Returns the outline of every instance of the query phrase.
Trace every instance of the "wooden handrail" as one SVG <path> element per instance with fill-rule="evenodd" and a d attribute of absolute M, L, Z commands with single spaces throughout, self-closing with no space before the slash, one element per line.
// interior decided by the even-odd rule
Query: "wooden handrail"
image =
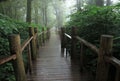
<path fill-rule="evenodd" d="M 42 32 L 38 34 L 38 36 L 42 35 L 43 32 Z"/>
<path fill-rule="evenodd" d="M 21 47 L 21 51 L 23 51 L 25 48 L 30 42 L 33 38 L 33 36 L 31 37 L 26 40 L 25 41 L 22 45 Z"/>
<path fill-rule="evenodd" d="M 16 54 L 13 54 L 13 55 L 6 57 L 2 59 L 0 59 L 0 65 L 1 65 L 12 60 L 15 60 L 16 58 Z"/>
<path fill-rule="evenodd" d="M 37 33 L 35 33 L 34 37 L 36 40 L 37 34 Z"/>
<path fill-rule="evenodd" d="M 83 39 L 78 36 L 77 35 L 76 27 L 72 27 L 71 32 L 72 30 L 71 35 L 71 36 L 66 33 L 65 34 L 65 29 L 63 28 L 61 28 L 61 38 L 62 38 L 61 42 L 64 42 L 60 44 L 63 45 L 64 45 L 64 43 L 66 40 L 64 36 L 66 36 L 66 37 L 71 39 L 71 60 L 75 57 L 77 53 L 75 52 L 77 51 L 76 48 L 77 41 L 80 42 L 81 46 L 80 44 L 80 70 L 82 71 L 84 67 L 84 59 L 85 61 L 84 54 L 84 46 L 88 47 L 90 49 L 96 53 L 97 53 L 98 58 L 97 62 L 96 77 L 95 81 L 106 81 L 111 77 L 107 75 L 110 74 L 112 74 L 109 69 L 113 67 L 109 66 L 109 64 L 113 65 L 116 68 L 115 79 L 114 81 L 120 81 L 120 77 L 119 79 L 120 73 L 120 60 L 116 58 L 113 56 L 112 55 L 113 40 L 113 36 L 109 35 L 101 35 L 100 41 L 100 45 L 98 49 L 94 44 L 92 44 L 89 42 Z M 65 46 L 60 48 L 62 48 L 62 49 L 66 48 Z M 110 81 L 112 81 L 111 79 Z M 64 50 L 63 51 L 64 53 Z"/>
<path fill-rule="evenodd" d="M 99 53 L 99 49 L 94 45 L 83 39 L 78 36 L 74 37 L 80 42 L 84 44 L 84 45 L 88 47 L 96 53 L 98 54 Z M 72 38 L 69 34 L 65 33 L 63 34 L 70 39 L 72 39 Z"/>
<path fill-rule="evenodd" d="M 69 34 L 65 33 L 63 34 L 70 39 L 72 39 L 72 38 Z"/>
<path fill-rule="evenodd" d="M 117 68 L 120 68 L 120 60 L 112 56 L 110 57 L 105 57 L 105 61 L 112 64 Z"/>
<path fill-rule="evenodd" d="M 44 34 L 42 33 L 47 33 L 49 31 L 44 31 L 40 33 L 39 32 L 38 36 Z"/>
<path fill-rule="evenodd" d="M 38 35 L 40 35 L 43 37 L 44 37 L 43 34 L 46 35 L 48 34 L 46 33 L 50 31 L 44 31 L 39 34 L 38 34 L 37 29 L 38 28 L 29 27 L 29 36 L 21 45 L 20 42 L 20 36 L 19 34 L 15 34 L 11 35 L 9 39 L 10 47 L 10 52 L 11 56 L 6 56 L 8 57 L 2 58 L 0 60 L 0 65 L 1 65 L 12 60 L 14 60 L 13 64 L 18 67 L 13 67 L 13 69 L 17 69 L 15 71 L 15 75 L 19 75 L 20 76 L 16 76 L 16 80 L 23 81 L 27 81 L 25 72 L 24 63 L 21 55 L 23 51 L 27 46 L 29 47 L 28 50 L 28 57 L 29 61 L 28 59 L 29 67 L 29 71 L 31 74 L 31 68 L 32 62 L 30 61 L 35 60 L 36 60 L 37 54 L 37 48 L 36 50 L 38 43 L 38 38 L 37 40 Z M 45 40 L 47 39 L 42 38 Z M 43 42 L 44 41 L 40 42 L 43 43 Z M 29 50 L 31 49 L 32 51 Z"/>
<path fill-rule="evenodd" d="M 84 45 L 88 47 L 96 53 L 98 54 L 99 53 L 99 49 L 94 45 L 81 38 L 78 36 L 74 37 L 80 42 L 84 44 Z"/>
<path fill-rule="evenodd" d="M 98 54 L 99 53 L 99 49 L 94 45 L 81 38 L 78 36 L 74 37 L 80 42 L 84 44 L 84 45 L 88 47 L 96 53 Z M 65 33 L 64 33 L 66 37 L 68 37 L 69 39 L 73 39 L 72 38 L 69 34 Z"/>
<path fill-rule="evenodd" d="M 44 33 L 47 33 L 49 31 L 44 31 Z"/>

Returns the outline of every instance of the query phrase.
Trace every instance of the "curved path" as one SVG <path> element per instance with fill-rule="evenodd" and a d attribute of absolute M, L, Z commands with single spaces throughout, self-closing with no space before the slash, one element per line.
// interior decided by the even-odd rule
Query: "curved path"
<path fill-rule="evenodd" d="M 71 63 L 70 59 L 68 58 L 70 57 L 65 58 L 63 54 L 61 54 L 60 44 L 60 40 L 58 35 L 54 32 L 51 32 L 51 37 L 49 41 L 48 42 L 47 41 L 45 45 L 40 48 L 38 57 L 36 62 L 34 63 L 33 64 L 33 68 L 32 66 L 33 71 L 31 75 L 28 76 L 28 81 L 91 81 L 86 79 L 89 77 L 83 76 L 84 74 L 82 76 L 80 75 L 79 66 L 77 62 Z"/>

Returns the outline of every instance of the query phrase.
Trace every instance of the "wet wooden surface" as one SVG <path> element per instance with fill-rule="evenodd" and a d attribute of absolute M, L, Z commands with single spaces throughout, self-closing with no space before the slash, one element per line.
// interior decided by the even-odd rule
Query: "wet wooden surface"
<path fill-rule="evenodd" d="M 51 37 L 50 39 L 45 45 L 40 48 L 38 57 L 36 62 L 33 63 L 33 67 L 32 68 L 33 71 L 31 75 L 28 75 L 28 81 L 90 81 L 88 76 L 85 76 L 88 74 L 84 73 L 80 74 L 79 65 L 79 63 L 75 62 L 71 62 L 68 56 L 66 59 L 65 55 L 61 54 L 60 44 L 60 40 L 58 35 L 54 32 L 51 33 Z"/>

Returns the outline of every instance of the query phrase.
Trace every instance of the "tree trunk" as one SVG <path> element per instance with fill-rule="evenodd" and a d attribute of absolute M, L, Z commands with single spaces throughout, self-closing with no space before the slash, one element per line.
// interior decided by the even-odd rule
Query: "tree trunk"
<path fill-rule="evenodd" d="M 112 5 L 111 4 L 111 0 L 107 0 L 106 6 Z"/>
<path fill-rule="evenodd" d="M 35 23 L 38 24 L 38 7 L 35 7 Z"/>
<path fill-rule="evenodd" d="M 39 13 L 39 5 L 40 5 L 38 0 L 35 0 L 34 3 L 34 13 L 35 11 L 34 20 L 35 24 L 38 24 L 39 18 L 38 13 L 39 15 L 38 11 Z"/>
<path fill-rule="evenodd" d="M 9 1 L 7 0 L 0 0 L 0 2 Z"/>
<path fill-rule="evenodd" d="M 42 8 L 42 25 L 45 26 L 45 10 L 46 9 Z"/>
<path fill-rule="evenodd" d="M 79 2 L 79 0 L 75 1 L 78 3 L 76 3 L 77 5 L 77 9 L 81 8 L 80 7 Z"/>
<path fill-rule="evenodd" d="M 26 18 L 26 22 L 31 23 L 31 12 L 32 8 L 31 10 L 32 0 L 27 0 L 27 11 Z"/>
<path fill-rule="evenodd" d="M 47 27 L 47 6 L 45 6 L 45 27 Z"/>
<path fill-rule="evenodd" d="M 95 5 L 95 1 L 93 0 L 88 0 L 88 5 Z"/>
<path fill-rule="evenodd" d="M 99 6 L 104 6 L 104 0 L 96 0 L 96 5 Z"/>

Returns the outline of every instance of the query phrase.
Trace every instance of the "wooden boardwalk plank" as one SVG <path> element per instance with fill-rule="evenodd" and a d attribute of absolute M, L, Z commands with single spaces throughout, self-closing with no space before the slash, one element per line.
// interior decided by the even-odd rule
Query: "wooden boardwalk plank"
<path fill-rule="evenodd" d="M 77 62 L 71 63 L 70 59 L 62 56 L 61 53 L 60 45 L 60 41 L 59 36 L 54 33 L 56 32 L 52 32 L 51 37 L 49 41 L 49 42 L 46 43 L 46 45 L 40 48 L 38 57 L 36 62 L 33 63 L 32 71 L 33 69 L 33 71 L 31 75 L 28 75 L 28 81 L 91 81 L 86 78 L 89 78 L 85 75 L 87 74 L 84 74 L 81 76 L 78 63 Z"/>

